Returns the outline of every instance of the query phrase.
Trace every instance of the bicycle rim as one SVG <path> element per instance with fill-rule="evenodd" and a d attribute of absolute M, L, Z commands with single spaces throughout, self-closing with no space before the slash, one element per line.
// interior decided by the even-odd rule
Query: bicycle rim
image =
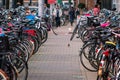
<path fill-rule="evenodd" d="M 72 41 L 77 31 L 78 27 L 78 25 L 76 25 L 76 27 L 74 29 L 72 34 L 70 38 L 70 41 Z"/>
<path fill-rule="evenodd" d="M 0 80 L 9 80 L 9 78 L 7 74 L 1 69 L 0 70 Z"/>
<path fill-rule="evenodd" d="M 12 62 L 15 68 L 17 73 L 18 73 L 18 79 L 16 80 L 27 80 L 28 74 L 28 66 L 26 62 L 17 56 L 15 56 L 14 53 L 11 59 L 11 63 Z"/>
<path fill-rule="evenodd" d="M 80 61 L 84 68 L 92 72 L 96 72 L 98 70 L 96 69 L 92 66 L 91 65 L 89 62 L 89 60 L 85 58 L 84 54 L 83 54 L 81 51 L 79 56 L 80 56 L 79 60 L 80 58 Z"/>

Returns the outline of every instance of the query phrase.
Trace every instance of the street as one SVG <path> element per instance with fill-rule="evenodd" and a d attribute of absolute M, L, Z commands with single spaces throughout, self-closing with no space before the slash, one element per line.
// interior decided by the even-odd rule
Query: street
<path fill-rule="evenodd" d="M 70 27 L 72 32 L 75 25 L 71 27 L 69 23 L 67 26 L 63 26 L 59 28 L 58 28 L 54 31 L 59 35 L 55 35 L 50 31 L 48 36 L 49 36 L 47 41 L 41 46 L 36 54 L 32 56 L 28 63 L 29 69 L 29 73 L 28 80 L 96 80 L 96 74 L 98 73 L 87 71 L 81 64 L 79 58 L 79 52 L 81 45 L 82 47 L 82 43 L 79 38 L 78 40 L 75 35 L 73 41 L 70 41 L 70 38 L 71 34 L 69 34 Z M 71 45 L 68 45 L 69 44 Z"/>

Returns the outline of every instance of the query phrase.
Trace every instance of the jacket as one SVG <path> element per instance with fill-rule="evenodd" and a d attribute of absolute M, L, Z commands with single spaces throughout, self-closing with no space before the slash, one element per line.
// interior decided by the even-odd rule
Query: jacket
<path fill-rule="evenodd" d="M 57 9 L 54 9 L 53 12 L 53 14 L 56 18 L 57 16 Z M 59 9 L 59 17 L 63 16 L 62 15 L 62 11 L 63 10 Z"/>

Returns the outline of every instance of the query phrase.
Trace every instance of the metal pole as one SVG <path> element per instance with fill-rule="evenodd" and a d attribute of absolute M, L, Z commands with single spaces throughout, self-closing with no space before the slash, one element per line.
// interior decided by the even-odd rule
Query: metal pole
<path fill-rule="evenodd" d="M 38 0 L 38 16 L 43 16 L 43 0 Z"/>

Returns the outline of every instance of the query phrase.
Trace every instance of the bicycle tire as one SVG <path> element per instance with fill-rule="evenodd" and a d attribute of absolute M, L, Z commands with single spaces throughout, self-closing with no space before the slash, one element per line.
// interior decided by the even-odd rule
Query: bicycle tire
<path fill-rule="evenodd" d="M 63 25 L 64 27 L 65 23 L 64 19 L 60 19 L 60 23 L 62 27 Z"/>
<path fill-rule="evenodd" d="M 5 73 L 5 75 L 6 73 L 9 79 L 10 80 L 17 80 L 17 73 L 15 68 L 12 64 L 9 57 L 10 57 L 10 55 L 7 51 L 6 53 L 8 54 L 3 55 L 5 54 L 0 55 L 2 56 L 2 61 L 1 66 L 2 64 L 1 68 Z M 11 56 L 12 58 L 12 55 Z"/>
<path fill-rule="evenodd" d="M 98 60 L 97 62 L 98 57 L 96 53 L 95 54 L 96 48 L 96 46 L 99 45 L 99 44 L 91 42 L 86 42 L 88 43 L 84 43 L 83 47 L 81 49 L 80 54 L 84 54 L 83 55 L 86 60 L 88 60 L 89 64 L 94 68 L 97 70 L 98 68 Z M 84 65 L 84 64 L 83 63 L 83 65 Z"/>
<path fill-rule="evenodd" d="M 42 29 L 43 33 L 42 38 L 42 44 L 46 42 L 48 38 L 48 33 L 47 29 L 43 27 Z"/>
<path fill-rule="evenodd" d="M 38 51 L 39 47 L 39 44 L 36 38 L 32 36 L 31 35 L 31 39 L 34 43 L 34 48 L 35 46 L 33 53 L 34 54 Z"/>
<path fill-rule="evenodd" d="M 88 40 L 89 36 L 88 38 L 89 32 L 88 30 L 84 30 L 82 34 L 81 35 L 81 39 L 83 43 Z"/>
<path fill-rule="evenodd" d="M 70 41 L 72 41 L 74 37 L 77 32 L 78 28 L 78 25 L 76 25 L 76 27 L 74 29 L 72 34 L 70 38 Z"/>
<path fill-rule="evenodd" d="M 40 30 L 34 27 L 32 27 L 30 28 L 34 30 L 36 35 L 33 37 L 36 37 L 38 41 L 40 47 L 42 43 L 41 33 L 38 31 Z"/>
<path fill-rule="evenodd" d="M 29 58 L 26 58 L 25 54 L 26 54 L 22 49 L 21 47 L 17 45 L 18 46 L 12 46 L 12 48 L 11 48 L 13 52 L 17 55 L 22 59 L 25 61 L 29 60 L 27 59 Z"/>
<path fill-rule="evenodd" d="M 18 80 L 23 80 L 27 80 L 28 74 L 28 68 L 27 61 L 26 63 L 23 59 L 19 58 L 16 54 L 15 56 L 13 52 L 12 55 L 10 58 L 13 65 L 15 69 L 18 74 Z M 21 79 L 21 78 L 22 78 L 23 79 Z"/>
<path fill-rule="evenodd" d="M 80 59 L 79 57 L 81 63 L 85 69 L 87 69 L 89 71 L 93 72 L 97 72 L 97 69 L 96 69 L 92 66 L 91 65 L 89 62 L 89 60 L 85 58 L 84 54 L 80 51 L 80 56 L 79 54 Z"/>
<path fill-rule="evenodd" d="M 81 40 L 82 33 L 85 31 L 83 30 L 86 30 L 85 26 L 83 25 L 79 25 L 78 30 L 78 35 Z"/>
<path fill-rule="evenodd" d="M 1 69 L 0 70 L 0 80 L 9 80 L 9 78 L 7 74 Z"/>
<path fill-rule="evenodd" d="M 53 26 L 55 26 L 52 24 L 56 24 L 55 21 L 52 20 L 54 19 L 50 20 L 50 27 L 53 33 L 53 34 L 58 35 L 54 30 Z"/>
<path fill-rule="evenodd" d="M 26 39 L 27 40 L 23 40 L 23 43 L 26 45 L 29 52 L 29 58 L 33 55 L 34 45 L 32 42 Z"/>
<path fill-rule="evenodd" d="M 22 41 L 21 43 L 20 43 L 14 47 L 16 47 L 19 48 L 22 53 L 22 56 L 21 57 L 27 62 L 29 58 L 29 52 L 27 48 L 28 47 L 24 45 Z M 18 52 L 18 54 L 19 54 L 19 53 Z"/>

